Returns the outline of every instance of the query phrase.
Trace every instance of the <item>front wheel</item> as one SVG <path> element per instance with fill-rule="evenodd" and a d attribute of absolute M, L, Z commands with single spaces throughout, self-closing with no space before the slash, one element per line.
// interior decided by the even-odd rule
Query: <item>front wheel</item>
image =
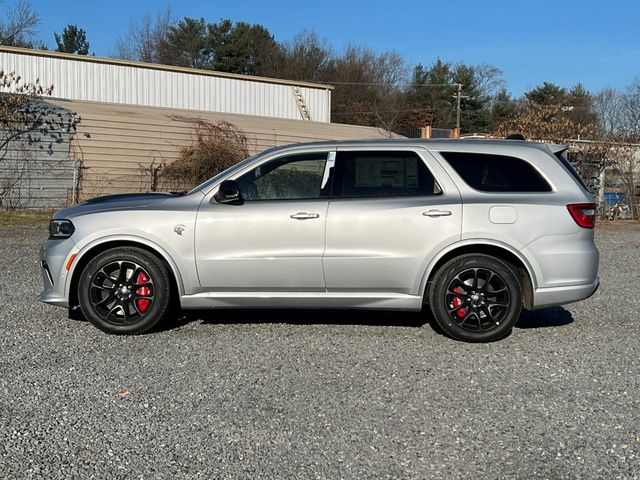
<path fill-rule="evenodd" d="M 429 302 L 436 321 L 447 334 L 456 339 L 469 342 L 488 342 L 501 339 L 510 332 L 520 315 L 522 298 L 520 282 L 510 266 L 497 258 L 480 254 L 466 254 L 449 261 L 438 270 L 433 280 L 429 294 Z"/>
<path fill-rule="evenodd" d="M 87 319 L 102 331 L 112 334 L 139 334 L 151 329 L 168 314 L 171 295 L 171 284 L 168 270 L 158 258 L 143 249 L 132 247 L 118 247 L 100 253 L 88 263 L 81 274 L 78 286 L 78 297 L 81 310 Z"/>

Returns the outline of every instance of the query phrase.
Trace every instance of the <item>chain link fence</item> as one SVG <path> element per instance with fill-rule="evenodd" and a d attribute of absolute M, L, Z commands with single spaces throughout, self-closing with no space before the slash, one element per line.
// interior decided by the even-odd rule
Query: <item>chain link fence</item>
<path fill-rule="evenodd" d="M 30 162 L 19 166 L 5 165 L 0 166 L 0 209 L 4 210 L 27 209 L 33 209 L 44 210 L 58 208 L 74 203 L 77 199 L 77 176 L 79 169 L 70 162 L 66 164 L 49 165 L 43 162 Z"/>
<path fill-rule="evenodd" d="M 21 209 L 50 210 L 62 208 L 98 196 L 124 193 L 158 191 L 184 191 L 196 186 L 183 182 L 168 181 L 160 176 L 160 169 L 144 167 L 128 169 L 115 173 L 106 169 L 86 168 L 78 161 L 74 162 L 70 160 L 66 164 L 48 165 L 42 162 L 28 163 L 17 169 L 10 165 L 0 165 L 0 210 L 17 210 Z"/>
<path fill-rule="evenodd" d="M 181 191 L 190 189 L 195 186 L 187 182 L 168 181 L 162 175 L 163 164 L 156 164 L 152 162 L 148 164 L 141 164 L 137 167 L 119 168 L 97 167 L 84 167 L 82 163 L 77 165 L 78 192 L 77 201 L 82 201 L 99 196 L 124 193 L 163 191 Z"/>

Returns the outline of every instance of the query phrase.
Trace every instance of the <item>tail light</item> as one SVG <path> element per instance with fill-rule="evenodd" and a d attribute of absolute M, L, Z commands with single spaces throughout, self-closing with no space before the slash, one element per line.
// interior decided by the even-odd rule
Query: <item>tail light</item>
<path fill-rule="evenodd" d="M 579 203 L 577 204 L 568 204 L 567 208 L 572 217 L 576 223 L 578 225 L 583 228 L 588 228 L 592 229 L 595 225 L 596 211 L 596 207 L 594 203 Z"/>

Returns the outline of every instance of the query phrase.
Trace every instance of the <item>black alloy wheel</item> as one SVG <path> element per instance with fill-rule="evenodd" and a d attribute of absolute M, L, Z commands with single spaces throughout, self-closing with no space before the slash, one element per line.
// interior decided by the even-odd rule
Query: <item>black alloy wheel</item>
<path fill-rule="evenodd" d="M 520 283 L 511 266 L 499 259 L 490 256 L 478 254 L 468 254 L 453 259 L 441 267 L 435 275 L 430 291 L 429 300 L 435 319 L 445 332 L 456 339 L 472 342 L 488 342 L 502 338 L 508 334 L 518 319 L 521 309 L 522 296 Z"/>
<path fill-rule="evenodd" d="M 123 247 L 108 250 L 99 254 L 88 263 L 81 275 L 78 290 L 78 296 L 82 313 L 96 326 L 107 333 L 122 334 L 132 334 L 141 333 L 150 329 L 165 317 L 169 309 L 169 300 L 171 296 L 169 274 L 164 264 L 155 256 L 144 250 L 132 247 Z"/>
<path fill-rule="evenodd" d="M 101 268 L 92 276 L 90 284 L 90 299 L 94 310 L 107 322 L 117 325 L 124 325 L 134 323 L 147 313 L 154 300 L 154 288 L 153 281 L 144 268 L 136 263 L 122 260 L 109 263 Z"/>

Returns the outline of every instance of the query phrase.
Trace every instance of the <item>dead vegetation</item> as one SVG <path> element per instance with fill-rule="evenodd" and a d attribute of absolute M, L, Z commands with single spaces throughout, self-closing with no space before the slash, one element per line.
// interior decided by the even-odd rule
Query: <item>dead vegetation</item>
<path fill-rule="evenodd" d="M 180 119 L 183 121 L 193 123 L 195 128 L 195 138 L 193 144 L 180 149 L 178 159 L 160 169 L 158 175 L 158 186 L 162 189 L 189 189 L 205 181 L 249 156 L 247 137 L 233 124 L 223 121 L 214 123 L 199 119 Z"/>

